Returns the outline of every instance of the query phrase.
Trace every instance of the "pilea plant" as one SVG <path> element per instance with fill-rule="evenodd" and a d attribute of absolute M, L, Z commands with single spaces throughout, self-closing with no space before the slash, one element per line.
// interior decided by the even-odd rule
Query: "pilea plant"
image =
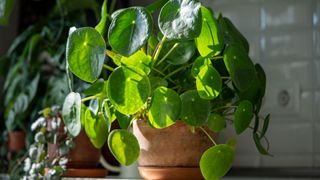
<path fill-rule="evenodd" d="M 100 148 L 107 140 L 111 152 L 121 164 L 128 165 L 136 161 L 139 155 L 139 145 L 137 139 L 130 131 L 130 126 L 133 120 L 147 119 L 150 125 L 155 128 L 165 128 L 178 121 L 182 121 L 190 126 L 190 130 L 197 128 L 202 129 L 213 142 L 213 146 L 205 151 L 200 161 L 200 168 L 203 175 L 206 179 L 217 179 L 225 175 L 232 165 L 235 152 L 235 141 L 231 140 L 223 144 L 218 144 L 202 126 L 208 126 L 213 132 L 219 132 L 226 128 L 228 122 L 233 125 L 237 135 L 249 128 L 253 130 L 253 139 L 260 154 L 268 154 L 268 142 L 265 136 L 269 121 L 269 114 L 265 119 L 259 116 L 262 101 L 265 91 L 266 79 L 262 66 L 253 63 L 248 55 L 249 51 L 249 45 L 246 39 L 236 28 L 229 19 L 220 14 L 217 19 L 211 9 L 203 6 L 196 0 L 159 0 L 146 7 L 131 7 L 116 11 L 110 15 L 107 11 L 107 1 L 103 4 L 101 22 L 95 27 L 71 28 L 67 43 L 66 57 L 69 69 L 72 73 L 68 73 L 70 79 L 73 74 L 84 81 L 93 85 L 81 93 L 87 96 L 82 98 L 78 92 L 72 92 L 66 97 L 63 107 L 63 119 L 67 128 L 72 136 L 77 136 L 83 127 L 94 146 Z M 161 8 L 158 21 L 152 20 L 152 13 Z M 110 131 L 111 124 L 117 120 L 121 128 Z M 262 146 L 267 143 L 267 147 Z"/>

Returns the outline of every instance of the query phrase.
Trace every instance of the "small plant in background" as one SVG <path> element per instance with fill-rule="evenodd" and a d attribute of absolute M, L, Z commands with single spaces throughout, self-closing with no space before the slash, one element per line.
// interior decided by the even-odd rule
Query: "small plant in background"
<path fill-rule="evenodd" d="M 42 111 L 42 116 L 37 119 L 32 125 L 31 128 L 35 133 L 34 139 L 34 143 L 29 147 L 28 152 L 28 157 L 24 161 L 24 167 L 25 175 L 22 179 L 60 179 L 61 176 L 66 169 L 66 165 L 68 161 L 67 155 L 74 146 L 73 139 L 67 136 L 66 130 L 67 129 L 63 128 L 63 134 L 61 131 L 62 124 L 61 113 L 59 107 L 53 106 L 55 107 L 48 108 Z M 50 158 L 47 150 L 48 148 L 48 144 L 53 144 L 59 146 L 58 153 L 59 155 Z"/>

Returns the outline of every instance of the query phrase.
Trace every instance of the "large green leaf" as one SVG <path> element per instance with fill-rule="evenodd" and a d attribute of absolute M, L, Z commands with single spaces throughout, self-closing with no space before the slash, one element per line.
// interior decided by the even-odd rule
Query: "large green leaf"
<path fill-rule="evenodd" d="M 152 57 L 148 55 L 147 55 L 141 50 L 138 51 L 132 55 L 128 57 L 122 57 L 121 60 L 122 65 L 127 66 L 133 66 L 141 69 L 147 74 L 149 74 L 151 70 L 152 62 Z"/>
<path fill-rule="evenodd" d="M 244 130 L 248 128 L 254 115 L 253 110 L 253 106 L 251 102 L 247 100 L 244 100 L 243 102 L 242 100 L 236 109 L 234 116 L 234 126 L 237 134 L 241 134 Z"/>
<path fill-rule="evenodd" d="M 143 46 L 145 45 L 150 35 L 152 28 L 151 22 L 152 22 L 151 16 L 145 8 L 141 7 L 133 7 L 125 9 L 116 12 L 112 16 L 113 19 L 110 25 L 108 34 L 110 46 L 111 46 L 113 50 L 120 54 L 125 56 L 129 56 L 133 54 Z"/>
<path fill-rule="evenodd" d="M 67 42 L 66 55 L 70 70 L 77 76 L 81 79 L 88 82 L 93 82 L 98 79 L 102 70 L 104 62 L 105 56 L 106 47 L 105 42 L 103 38 L 94 28 L 88 27 L 80 28 L 69 35 Z"/>
<path fill-rule="evenodd" d="M 199 56 L 193 63 L 191 71 L 193 77 L 197 77 L 197 76 L 202 69 L 202 68 L 207 67 L 212 65 L 211 60 L 208 58 L 206 58 Z"/>
<path fill-rule="evenodd" d="M 202 25 L 201 32 L 198 38 L 196 38 L 196 44 L 199 52 L 201 56 L 205 57 L 210 56 L 215 56 L 221 53 L 221 52 L 224 47 L 224 39 L 223 34 L 217 21 L 214 17 L 213 14 L 210 9 L 209 9 L 205 7 L 201 7 L 202 21 Z"/>
<path fill-rule="evenodd" d="M 219 144 L 221 145 L 214 146 L 205 151 L 200 160 L 200 167 L 202 174 L 206 180 L 217 180 L 224 176 L 229 170 L 232 166 L 235 154 L 233 149 L 231 146 L 223 144 Z"/>
<path fill-rule="evenodd" d="M 72 92 L 70 93 L 69 93 L 65 99 L 62 110 L 62 115 L 64 123 L 67 128 L 69 133 L 74 137 L 75 137 L 80 133 L 81 127 L 80 114 L 81 116 L 81 99 L 80 94 Z"/>
<path fill-rule="evenodd" d="M 224 53 L 224 62 L 232 80 L 237 88 L 241 91 L 244 91 L 248 89 L 253 81 L 256 74 L 254 65 L 250 58 L 243 50 L 243 49 L 238 46 L 228 46 Z"/>
<path fill-rule="evenodd" d="M 133 114 L 139 111 L 145 104 L 150 93 L 150 89 L 151 89 L 149 80 L 145 72 L 140 69 L 135 67 L 124 66 L 118 68 L 113 72 L 111 74 L 108 81 L 108 95 L 111 102 L 118 111 L 124 114 Z"/>
<path fill-rule="evenodd" d="M 184 93 L 180 96 L 182 104 L 180 117 L 183 121 L 192 126 L 200 126 L 206 122 L 207 121 L 210 114 L 210 109 L 211 109 L 210 105 L 210 101 L 201 98 L 196 90 L 189 90 Z"/>
<path fill-rule="evenodd" d="M 138 157 L 140 152 L 140 148 L 138 142 L 138 141 L 134 135 L 126 130 L 113 130 L 110 134 L 108 140 L 108 145 L 110 150 L 114 156 L 121 164 L 125 165 L 129 165 L 133 163 L 137 160 Z"/>
<path fill-rule="evenodd" d="M 91 142 L 97 149 L 101 148 L 105 143 L 107 139 L 108 135 L 108 129 L 109 129 L 108 125 L 106 121 L 101 114 L 96 116 L 92 113 L 90 109 L 89 108 L 86 110 L 85 117 L 85 131 Z"/>
<path fill-rule="evenodd" d="M 200 10 L 201 4 L 196 0 L 169 0 L 162 8 L 159 17 L 158 24 L 159 22 L 159 27 L 162 33 L 169 39 L 193 39 L 199 36 L 201 29 L 201 15 Z"/>
<path fill-rule="evenodd" d="M 148 118 L 149 122 L 153 127 L 158 128 L 164 128 L 169 126 L 173 124 L 179 117 L 181 109 L 181 100 L 179 96 L 175 91 L 165 87 L 161 86 L 156 89 L 153 94 L 150 108 L 148 112 Z"/>
<path fill-rule="evenodd" d="M 211 130 L 215 132 L 219 132 L 225 128 L 226 128 L 226 122 L 225 118 L 218 114 L 212 113 L 209 117 L 208 122 L 208 126 Z"/>
<path fill-rule="evenodd" d="M 216 98 L 219 94 L 221 90 L 222 86 L 222 81 L 219 73 L 211 66 L 206 66 L 208 67 L 203 67 L 199 73 L 196 78 L 196 84 L 197 90 L 201 98 L 210 100 Z"/>

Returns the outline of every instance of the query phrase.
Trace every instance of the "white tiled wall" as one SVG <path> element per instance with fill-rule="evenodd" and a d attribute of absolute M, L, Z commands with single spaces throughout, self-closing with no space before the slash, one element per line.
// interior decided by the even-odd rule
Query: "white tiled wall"
<path fill-rule="evenodd" d="M 320 0 L 200 0 L 204 4 L 212 7 L 216 17 L 222 11 L 224 16 L 229 17 L 246 37 L 250 44 L 250 55 L 255 62 L 261 63 L 267 74 L 267 91 L 263 109 L 263 113 L 271 112 L 271 120 L 268 135 L 271 145 L 271 152 L 275 157 L 263 157 L 258 154 L 253 144 L 250 131 L 245 133 L 238 138 L 238 142 L 237 155 L 235 161 L 235 166 L 258 167 L 320 167 Z M 153 0 L 135 0 L 133 4 L 143 5 L 150 4 Z M 235 134 L 231 128 L 227 130 L 227 134 Z M 224 139 L 226 137 L 223 133 L 220 138 Z"/>
<path fill-rule="evenodd" d="M 213 1 L 207 0 L 205 3 L 213 8 L 216 14 L 223 12 L 224 16 L 229 17 L 247 38 L 251 46 L 250 51 L 250 55 L 255 62 L 261 63 L 267 74 L 267 91 L 263 109 L 264 113 L 271 112 L 271 123 L 269 129 L 268 135 L 271 145 L 271 152 L 275 157 L 261 157 L 254 153 L 250 145 L 248 149 L 248 141 L 252 142 L 250 135 L 245 135 L 238 138 L 238 148 L 236 162 L 236 166 L 267 167 L 320 167 L 320 0 L 217 0 Z"/>

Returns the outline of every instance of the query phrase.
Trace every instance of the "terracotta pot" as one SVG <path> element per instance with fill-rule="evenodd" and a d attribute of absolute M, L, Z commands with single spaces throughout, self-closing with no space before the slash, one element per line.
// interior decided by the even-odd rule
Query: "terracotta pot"
<path fill-rule="evenodd" d="M 9 132 L 8 135 L 8 150 L 11 152 L 18 152 L 23 149 L 25 148 L 25 144 L 26 134 L 24 131 L 16 131 L 14 132 Z"/>
<path fill-rule="evenodd" d="M 191 132 L 190 128 L 181 121 L 176 122 L 175 124 L 167 128 L 161 129 L 155 129 L 149 126 L 146 120 L 138 120 L 133 122 L 133 131 L 138 140 L 140 146 L 139 167 L 139 171 L 141 176 L 146 179 L 203 179 L 199 169 L 199 162 L 202 155 L 206 149 L 210 148 L 213 144 L 201 130 L 196 129 L 195 134 Z M 214 138 L 216 138 L 217 134 L 213 133 L 209 134 Z"/>

